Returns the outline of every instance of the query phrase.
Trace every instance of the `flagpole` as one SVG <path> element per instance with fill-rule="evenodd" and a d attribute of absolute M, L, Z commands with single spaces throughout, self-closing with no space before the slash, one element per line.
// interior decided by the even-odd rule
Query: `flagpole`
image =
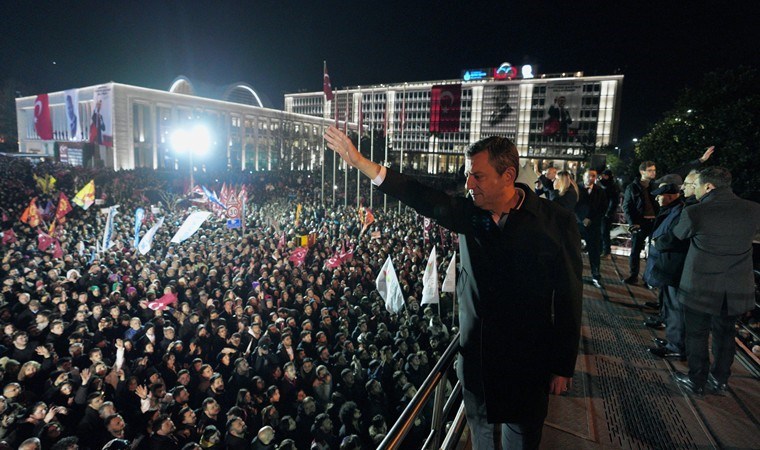
<path fill-rule="evenodd" d="M 327 95 L 323 92 L 323 106 L 321 126 L 322 143 L 321 150 L 321 203 L 324 207 L 325 201 L 324 193 L 325 171 L 325 149 L 324 126 L 324 119 L 325 113 L 327 109 Z M 326 61 L 323 61 L 323 90 L 324 92 L 324 77 L 326 74 Z"/>
<path fill-rule="evenodd" d="M 344 208 L 348 207 L 347 206 L 347 198 L 348 180 L 349 168 L 346 162 L 343 160 L 344 182 Z M 348 123 L 349 119 L 348 115 L 349 109 L 349 92 L 347 87 L 346 89 L 346 98 L 344 116 L 344 132 L 347 136 L 348 132 Z"/>
<path fill-rule="evenodd" d="M 384 117 L 384 132 L 385 136 L 384 149 L 384 164 L 388 164 L 388 132 L 389 134 L 388 125 L 388 116 L 389 102 L 388 89 L 386 89 L 386 97 Z M 387 212 L 387 194 L 383 193 L 383 204 L 384 212 L 388 213 Z"/>
<path fill-rule="evenodd" d="M 334 152 L 332 154 L 333 169 L 332 174 L 331 192 L 332 190 L 332 206 L 335 207 L 336 183 L 336 156 Z M 338 117 L 338 112 L 337 108 L 338 102 L 337 96 L 332 100 L 334 104 L 334 114 L 335 124 L 336 128 L 339 128 Z"/>
<path fill-rule="evenodd" d="M 361 89 L 359 89 L 358 118 L 358 150 L 361 154 L 361 145 L 363 132 L 362 109 L 362 98 Z M 356 203 L 357 209 L 360 205 L 360 183 L 361 175 L 358 168 L 356 170 L 357 179 L 356 177 Z"/>
<path fill-rule="evenodd" d="M 403 173 L 404 145 L 404 126 L 405 104 L 406 84 L 405 82 L 402 94 L 402 108 L 400 118 L 400 168 L 399 173 Z M 400 201 L 398 203 L 398 211 L 400 215 L 401 209 L 402 205 Z"/>
<path fill-rule="evenodd" d="M 374 86 L 371 91 L 371 99 L 370 103 L 371 107 L 371 121 L 370 119 L 371 127 L 370 155 L 370 160 L 374 162 L 374 137 L 375 119 Z M 373 208 L 373 188 L 370 183 L 369 190 L 369 202 L 370 208 Z"/>

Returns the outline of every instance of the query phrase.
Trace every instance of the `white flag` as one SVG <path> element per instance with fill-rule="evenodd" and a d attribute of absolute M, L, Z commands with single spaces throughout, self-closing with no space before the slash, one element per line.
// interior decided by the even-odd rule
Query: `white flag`
<path fill-rule="evenodd" d="M 120 205 L 115 205 L 107 209 L 108 214 L 103 236 L 101 246 L 102 251 L 105 251 L 111 248 L 114 244 L 111 239 L 113 233 L 114 217 L 118 212 L 117 210 Z"/>
<path fill-rule="evenodd" d="M 392 262 L 390 254 L 382 267 L 376 281 L 376 287 L 385 302 L 386 308 L 389 312 L 399 313 L 402 309 L 404 305 L 404 298 Z"/>
<path fill-rule="evenodd" d="M 204 211 L 191 213 L 175 234 L 170 241 L 173 243 L 180 243 L 189 238 L 198 230 L 203 223 L 211 214 L 211 212 Z"/>
<path fill-rule="evenodd" d="M 442 284 L 441 291 L 444 292 L 456 292 L 456 251 L 454 254 L 447 269 L 445 277 Z"/>
<path fill-rule="evenodd" d="M 161 217 L 145 234 L 140 241 L 138 245 L 138 251 L 143 255 L 147 254 L 151 250 L 154 237 L 157 231 L 161 226 L 164 222 L 164 217 Z"/>
<path fill-rule="evenodd" d="M 423 287 L 421 305 L 430 304 L 439 304 L 438 279 L 436 249 L 435 244 L 432 249 L 426 265 L 423 277 Z"/>

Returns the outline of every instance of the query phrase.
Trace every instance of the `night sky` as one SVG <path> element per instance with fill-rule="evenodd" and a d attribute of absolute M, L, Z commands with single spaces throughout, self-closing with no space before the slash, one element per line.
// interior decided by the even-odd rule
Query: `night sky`
<path fill-rule="evenodd" d="M 703 7 L 704 2 L 536 1 L 509 2 L 505 1 L 259 1 L 100 1 L 1 1 L 0 80 L 15 78 L 38 90 L 27 95 L 98 84 L 110 81 L 166 90 L 177 76 L 184 75 L 192 80 L 221 85 L 239 81 L 250 83 L 270 107 L 282 108 L 283 93 L 321 90 L 322 61 L 326 59 L 333 87 L 458 78 L 465 68 L 497 67 L 501 62 L 536 64 L 538 73 L 584 71 L 586 75 L 625 74 L 620 139 L 623 145 L 640 136 L 669 109 L 682 88 L 695 85 L 706 71 L 759 64 L 760 32 L 755 20 L 757 2 L 727 0 Z"/>

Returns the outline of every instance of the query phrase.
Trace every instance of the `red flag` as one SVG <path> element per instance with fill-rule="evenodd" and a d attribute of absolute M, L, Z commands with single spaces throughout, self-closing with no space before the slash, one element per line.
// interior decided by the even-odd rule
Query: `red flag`
<path fill-rule="evenodd" d="M 55 239 L 46 233 L 40 232 L 38 235 L 38 249 L 43 252 L 47 250 L 50 246 L 54 244 Z"/>
<path fill-rule="evenodd" d="M 70 202 L 66 195 L 62 191 L 59 194 L 59 201 L 55 216 L 56 219 L 60 219 L 73 210 Z"/>
<path fill-rule="evenodd" d="M 63 258 L 63 251 L 59 240 L 56 239 L 54 242 L 54 248 L 53 257 L 56 258 Z"/>
<path fill-rule="evenodd" d="M 36 97 L 34 112 L 34 124 L 35 130 L 40 138 L 43 140 L 53 140 L 53 129 L 50 115 L 48 94 L 41 94 Z"/>
<path fill-rule="evenodd" d="M 177 295 L 172 292 L 168 292 L 161 297 L 154 301 L 149 303 L 148 307 L 153 310 L 159 310 L 163 311 L 171 304 L 176 303 L 178 298 Z"/>
<path fill-rule="evenodd" d="M 21 215 L 20 220 L 25 223 L 34 228 L 38 226 L 41 220 L 40 215 L 38 209 L 36 205 L 36 201 L 37 197 L 33 197 L 28 206 Z"/>
<path fill-rule="evenodd" d="M 430 133 L 444 132 L 458 132 L 460 128 L 461 94 L 461 84 L 454 84 L 450 85 L 436 85 L 431 88 Z"/>
<path fill-rule="evenodd" d="M 297 247 L 291 254 L 288 258 L 288 260 L 295 263 L 297 267 L 303 265 L 305 261 L 306 256 L 308 252 L 308 247 Z"/>
<path fill-rule="evenodd" d="M 12 243 L 17 242 L 17 237 L 13 229 L 5 230 L 2 234 L 2 244 L 5 245 Z"/>
<path fill-rule="evenodd" d="M 330 79 L 327 70 L 326 66 L 326 62 L 324 62 L 323 69 L 323 91 L 326 97 L 326 100 L 329 101 L 333 100 L 334 96 L 331 85 Z"/>

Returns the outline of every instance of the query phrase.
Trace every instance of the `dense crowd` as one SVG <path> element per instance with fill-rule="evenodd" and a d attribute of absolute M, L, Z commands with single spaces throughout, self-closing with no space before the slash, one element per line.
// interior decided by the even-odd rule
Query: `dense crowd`
<path fill-rule="evenodd" d="M 225 220 L 211 217 L 194 236 L 178 245 L 169 240 L 195 206 L 182 194 L 188 190 L 176 173 L 147 170 L 111 172 L 1 158 L 0 203 L 4 238 L 12 230 L 15 239 L 4 240 L 2 251 L 0 314 L 2 337 L 0 349 L 0 448 L 82 449 L 121 448 L 152 449 L 328 449 L 376 448 L 453 337 L 451 299 L 443 295 L 440 306 L 421 306 L 422 273 L 432 246 L 437 244 L 441 275 L 453 253 L 454 235 L 439 228 L 423 226 L 423 219 L 410 210 L 375 211 L 376 222 L 364 233 L 355 207 L 321 207 L 318 177 L 304 173 L 208 174 L 203 178 L 212 190 L 225 183 L 247 186 L 249 194 L 244 229 L 227 230 Z M 54 247 L 39 251 L 38 234 L 48 230 L 49 221 L 33 229 L 18 219 L 34 196 L 40 206 L 57 201 L 59 190 L 70 198 L 92 178 L 99 202 L 85 211 L 76 205 L 51 235 L 60 241 L 63 257 L 54 257 Z M 375 288 L 375 280 L 386 257 L 391 254 L 407 304 L 400 314 L 389 313 Z M 146 208 L 141 235 L 161 217 L 166 217 L 149 253 L 141 255 L 134 246 L 134 210 Z M 111 249 L 98 249 L 107 217 L 100 209 L 118 204 Z M 289 260 L 297 237 L 311 233 L 317 236 L 302 265 Z M 425 413 L 415 423 L 406 445 L 419 446 L 431 417 Z M 324 262 L 340 250 L 353 250 L 353 258 L 330 270 Z M 32 176 L 54 175 L 56 185 L 44 194 Z M 167 295 L 178 297 L 168 308 L 152 309 L 154 301 Z M 296 204 L 303 206 L 296 223 Z"/>

